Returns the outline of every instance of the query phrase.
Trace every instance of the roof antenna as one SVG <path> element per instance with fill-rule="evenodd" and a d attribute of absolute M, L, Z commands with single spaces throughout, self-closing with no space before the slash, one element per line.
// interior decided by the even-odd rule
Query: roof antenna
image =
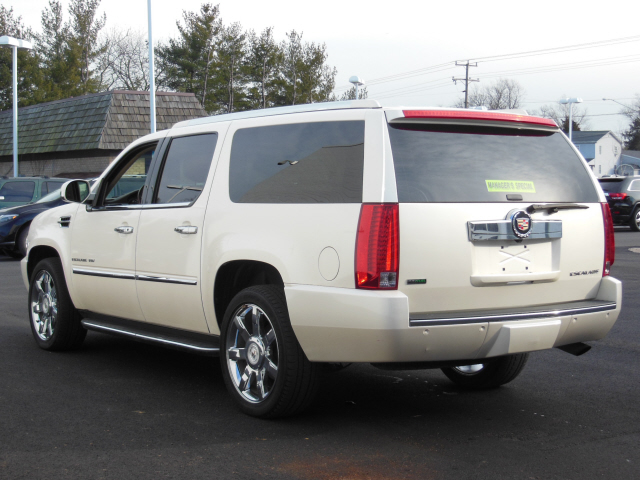
<path fill-rule="evenodd" d="M 356 100 L 359 100 L 359 86 L 361 86 L 365 84 L 364 80 L 357 76 L 354 76 L 350 77 L 349 82 L 353 84 L 355 86 L 356 90 Z"/>

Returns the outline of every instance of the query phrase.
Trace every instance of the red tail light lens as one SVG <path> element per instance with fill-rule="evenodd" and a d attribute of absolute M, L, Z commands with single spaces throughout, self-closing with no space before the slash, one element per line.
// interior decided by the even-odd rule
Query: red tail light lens
<path fill-rule="evenodd" d="M 605 237 L 605 250 L 603 270 L 603 277 L 609 275 L 611 266 L 614 264 L 615 256 L 615 244 L 614 229 L 610 209 L 607 203 L 601 203 L 602 208 Z"/>
<path fill-rule="evenodd" d="M 356 259 L 355 272 L 356 288 L 365 289 L 397 289 L 399 262 L 399 204 L 363 204 L 361 208 L 356 244 Z"/>
<path fill-rule="evenodd" d="M 627 196 L 627 194 L 625 193 L 609 193 L 610 198 L 617 200 L 624 200 Z"/>

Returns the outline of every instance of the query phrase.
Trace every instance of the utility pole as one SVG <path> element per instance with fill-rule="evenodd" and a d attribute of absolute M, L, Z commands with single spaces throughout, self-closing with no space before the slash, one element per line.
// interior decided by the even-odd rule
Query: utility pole
<path fill-rule="evenodd" d="M 455 66 L 464 66 L 466 69 L 466 73 L 465 78 L 461 78 L 451 77 L 455 85 L 459 81 L 464 82 L 465 86 L 465 91 L 464 89 L 465 97 L 465 108 L 469 107 L 468 99 L 469 87 L 469 82 L 479 82 L 479 79 L 469 79 L 469 67 L 476 67 L 478 66 L 477 62 L 471 63 L 467 60 L 466 63 L 456 61 Z"/>
<path fill-rule="evenodd" d="M 152 27 L 152 19 L 151 0 L 148 0 L 148 37 L 149 59 L 149 82 L 150 104 L 150 133 L 156 133 L 156 101 L 155 94 L 154 49 Z"/>

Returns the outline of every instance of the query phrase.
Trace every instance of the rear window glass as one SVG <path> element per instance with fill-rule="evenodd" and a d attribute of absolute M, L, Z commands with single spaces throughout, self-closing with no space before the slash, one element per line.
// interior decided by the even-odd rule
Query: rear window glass
<path fill-rule="evenodd" d="M 229 187 L 231 201 L 238 203 L 360 203 L 362 199 L 364 153 L 364 121 L 343 121 L 339 122 L 320 122 L 270 126 L 241 129 L 234 134 L 231 154 Z"/>
<path fill-rule="evenodd" d="M 7 181 L 0 189 L 0 199 L 9 202 L 28 202 L 32 199 L 35 188 L 35 182 L 25 181 Z"/>
<path fill-rule="evenodd" d="M 602 189 L 606 192 L 612 193 L 616 193 L 620 192 L 623 184 L 623 179 L 612 180 L 608 180 L 600 179 L 599 182 Z"/>
<path fill-rule="evenodd" d="M 480 127 L 447 125 L 400 124 L 388 125 L 395 167 L 399 201 L 405 203 L 439 202 L 444 203 L 507 202 L 507 195 L 522 195 L 522 202 L 598 202 L 598 196 L 591 179 L 580 159 L 560 133 L 550 133 L 539 131 L 524 131 L 494 127 Z"/>

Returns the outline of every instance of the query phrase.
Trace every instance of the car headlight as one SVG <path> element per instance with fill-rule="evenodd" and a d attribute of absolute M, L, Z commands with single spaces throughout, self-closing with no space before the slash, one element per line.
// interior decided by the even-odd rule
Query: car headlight
<path fill-rule="evenodd" d="M 11 221 L 18 217 L 20 215 L 0 215 L 0 225 Z"/>

